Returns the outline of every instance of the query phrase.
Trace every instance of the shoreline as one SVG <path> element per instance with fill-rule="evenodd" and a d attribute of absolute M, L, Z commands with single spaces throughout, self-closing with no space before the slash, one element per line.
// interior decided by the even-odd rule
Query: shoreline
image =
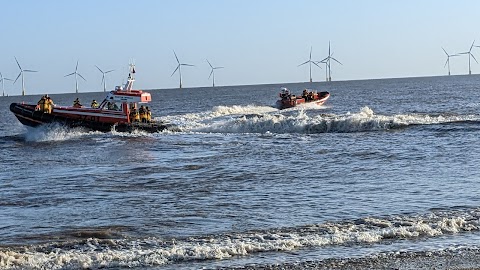
<path fill-rule="evenodd" d="M 469 270 L 480 269 L 480 250 L 467 248 L 463 249 L 436 251 L 408 252 L 399 252 L 383 253 L 366 257 L 358 258 L 334 259 L 329 259 L 318 261 L 309 261 L 279 264 L 259 265 L 255 265 L 231 268 L 221 268 L 219 269 L 252 270 L 325 270 L 329 269 L 336 270 L 358 270 L 381 269 L 394 269 L 398 270 L 415 269 L 424 269 L 449 270 L 453 269 L 462 270 Z"/>

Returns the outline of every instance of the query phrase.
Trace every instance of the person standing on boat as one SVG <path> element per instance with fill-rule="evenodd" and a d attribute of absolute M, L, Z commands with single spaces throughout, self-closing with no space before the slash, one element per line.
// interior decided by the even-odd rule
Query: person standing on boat
<path fill-rule="evenodd" d="M 78 108 L 82 107 L 81 103 L 80 102 L 78 97 L 74 100 L 73 105 L 73 107 Z"/>
<path fill-rule="evenodd" d="M 93 99 L 91 105 L 92 108 L 98 108 L 99 104 L 98 103 L 95 99 Z"/>
<path fill-rule="evenodd" d="M 139 114 L 135 107 L 131 107 L 130 110 L 130 115 L 129 113 L 130 121 L 131 122 L 139 122 L 140 119 Z"/>
<path fill-rule="evenodd" d="M 50 114 L 52 112 L 54 104 L 52 99 L 47 95 L 49 94 L 45 95 L 44 109 L 44 113 L 48 113 Z"/>
<path fill-rule="evenodd" d="M 46 99 L 46 95 L 45 95 L 43 96 L 42 96 L 40 100 L 37 103 L 36 110 L 38 111 L 42 111 L 43 113 Z"/>

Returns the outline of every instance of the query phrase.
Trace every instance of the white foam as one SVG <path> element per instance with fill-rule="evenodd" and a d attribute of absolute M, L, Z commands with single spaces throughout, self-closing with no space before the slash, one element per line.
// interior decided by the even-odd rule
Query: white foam
<path fill-rule="evenodd" d="M 6 250 L 0 251 L 0 269 L 67 269 L 92 268 L 140 267 L 170 264 L 181 261 L 221 259 L 269 251 L 289 251 L 304 247 L 316 247 L 340 245 L 355 245 L 369 243 L 378 243 L 386 239 L 390 240 L 411 239 L 422 237 L 430 238 L 442 235 L 479 230 L 479 208 L 469 212 L 456 212 L 437 214 L 431 214 L 424 216 L 381 218 L 368 218 L 351 222 L 328 223 L 295 228 L 291 228 L 223 235 L 195 238 L 165 240 L 158 238 L 151 238 L 135 240 L 108 240 L 88 239 L 82 242 L 29 247 L 19 250 Z"/>
<path fill-rule="evenodd" d="M 30 127 L 27 128 L 27 132 L 24 135 L 25 141 L 30 142 L 39 142 L 58 141 L 62 141 L 74 139 L 84 136 L 88 134 L 94 134 L 99 132 L 94 132 L 90 131 L 80 128 L 69 128 L 61 125 L 55 124 L 49 124 L 47 125 L 42 125 L 34 128 Z"/>

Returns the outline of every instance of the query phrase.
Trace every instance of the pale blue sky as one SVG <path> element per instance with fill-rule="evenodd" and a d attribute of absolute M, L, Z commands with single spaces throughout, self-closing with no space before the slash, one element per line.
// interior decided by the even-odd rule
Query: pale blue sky
<path fill-rule="evenodd" d="M 308 81 L 308 66 L 296 67 L 307 59 L 313 45 L 313 61 L 327 57 L 329 40 L 335 56 L 344 66 L 332 65 L 333 80 L 343 80 L 442 75 L 447 73 L 442 45 L 451 54 L 468 50 L 475 38 L 480 46 L 480 1 L 453 1 L 415 0 L 393 1 L 373 0 L 353 1 L 341 0 L 337 1 L 225 0 L 128 1 L 116 0 L 93 1 L 16 0 L 2 2 L 0 57 L 0 71 L 8 78 L 15 79 L 19 71 L 14 59 L 15 55 L 24 69 L 32 69 L 40 72 L 26 74 L 26 94 L 75 92 L 74 78 L 63 76 L 74 71 L 76 61 L 79 60 L 79 71 L 88 81 L 80 81 L 80 92 L 102 91 L 101 74 L 94 65 L 106 70 L 115 69 L 107 78 L 109 89 L 122 82 L 126 75 L 128 61 L 133 58 L 137 66 L 137 89 L 178 88 L 178 75 L 170 76 L 176 66 L 173 49 L 182 62 L 195 65 L 182 69 L 184 87 L 210 87 L 208 58 L 213 65 L 226 67 L 216 71 L 216 85 L 281 83 Z M 466 74 L 468 70 L 468 57 L 462 56 L 451 60 L 451 74 Z M 15 85 L 6 83 L 7 94 L 13 95 L 22 93 L 20 78 Z M 314 67 L 313 81 L 325 81 L 325 71 Z M 472 62 L 472 73 L 480 73 L 480 65 Z M 480 62 L 480 48 L 474 48 L 473 52 Z"/>

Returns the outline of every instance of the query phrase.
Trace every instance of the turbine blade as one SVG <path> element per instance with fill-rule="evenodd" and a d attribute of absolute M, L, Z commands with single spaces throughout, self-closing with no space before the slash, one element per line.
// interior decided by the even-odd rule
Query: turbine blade
<path fill-rule="evenodd" d="M 298 66 L 298 67 L 308 63 L 311 62 L 309 61 L 311 60 L 307 61 L 299 65 Z"/>
<path fill-rule="evenodd" d="M 65 77 L 70 76 L 75 74 L 76 73 L 71 73 L 64 76 Z"/>
<path fill-rule="evenodd" d="M 85 82 L 87 80 L 79 73 L 76 74 L 81 77 Z"/>
<path fill-rule="evenodd" d="M 445 53 L 448 57 L 449 56 L 445 49 L 442 47 L 442 49 Z"/>
<path fill-rule="evenodd" d="M 177 63 L 180 64 L 179 60 L 174 50 L 173 50 Z"/>
<path fill-rule="evenodd" d="M 341 62 L 336 59 L 332 57 L 331 59 L 342 65 L 343 65 Z"/>
<path fill-rule="evenodd" d="M 212 69 L 220 69 L 225 67 L 215 67 Z"/>
<path fill-rule="evenodd" d="M 95 66 L 103 75 L 104 72 L 96 65 Z"/>
<path fill-rule="evenodd" d="M 313 46 L 311 46 L 310 54 L 309 59 L 310 61 L 311 59 Z"/>
<path fill-rule="evenodd" d="M 195 65 L 187 64 L 181 64 L 179 65 L 186 66 L 193 66 Z"/>
<path fill-rule="evenodd" d="M 213 74 L 214 70 L 212 69 L 210 74 L 208 78 L 209 80 L 212 74 Z"/>
<path fill-rule="evenodd" d="M 471 52 L 472 49 L 474 45 L 475 41 L 476 40 L 474 40 L 470 48 L 469 52 Z"/>
<path fill-rule="evenodd" d="M 18 66 L 21 71 L 22 69 L 16 57 L 14 57 Z"/>
<path fill-rule="evenodd" d="M 76 73 L 78 69 L 78 62 L 80 61 L 77 60 L 75 71 Z"/>
<path fill-rule="evenodd" d="M 327 62 L 330 57 L 327 57 L 325 58 L 319 62 L 326 63 L 326 60 Z"/>
<path fill-rule="evenodd" d="M 3 78 L 3 80 L 14 81 L 11 79 L 7 78 Z"/>
<path fill-rule="evenodd" d="M 445 61 L 444 68 L 445 68 L 449 61 L 447 57 L 446 63 Z"/>
<path fill-rule="evenodd" d="M 177 65 L 177 67 L 173 72 L 171 75 L 171 78 L 179 68 L 181 66 L 179 65 L 181 64 Z"/>
<path fill-rule="evenodd" d="M 321 69 L 322 69 L 317 63 L 312 61 L 312 63 Z"/>
<path fill-rule="evenodd" d="M 213 67 L 209 61 L 208 60 L 207 58 L 206 60 L 212 69 L 213 69 Z"/>
<path fill-rule="evenodd" d="M 104 72 L 105 74 L 108 73 L 113 72 L 115 70 L 111 70 Z"/>
<path fill-rule="evenodd" d="M 39 71 L 31 70 L 22 70 L 25 72 L 37 72 Z"/>
<path fill-rule="evenodd" d="M 476 58 L 475 58 L 473 54 L 470 54 L 474 60 L 478 63 L 479 63 Z"/>
<path fill-rule="evenodd" d="M 20 77 L 22 73 L 21 71 L 15 80 L 14 83 L 15 84 L 19 77 Z"/>

